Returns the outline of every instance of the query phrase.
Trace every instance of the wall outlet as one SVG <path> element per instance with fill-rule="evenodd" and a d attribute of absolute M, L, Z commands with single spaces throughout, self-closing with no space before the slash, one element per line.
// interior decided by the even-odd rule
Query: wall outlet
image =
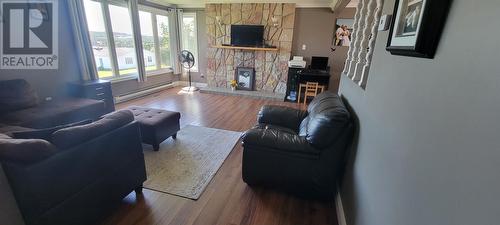
<path fill-rule="evenodd" d="M 307 48 L 307 47 L 304 43 L 302 46 L 302 50 L 306 50 Z"/>
<path fill-rule="evenodd" d="M 378 28 L 379 31 L 387 31 L 390 27 L 392 16 L 393 15 L 383 15 L 380 19 L 379 25 Z"/>

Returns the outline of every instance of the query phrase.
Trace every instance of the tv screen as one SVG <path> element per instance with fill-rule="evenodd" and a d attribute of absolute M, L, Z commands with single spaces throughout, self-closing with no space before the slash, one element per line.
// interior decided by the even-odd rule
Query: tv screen
<path fill-rule="evenodd" d="M 259 46 L 263 46 L 264 26 L 256 25 L 231 25 L 231 45 L 236 46 L 245 46 L 250 47 Z"/>

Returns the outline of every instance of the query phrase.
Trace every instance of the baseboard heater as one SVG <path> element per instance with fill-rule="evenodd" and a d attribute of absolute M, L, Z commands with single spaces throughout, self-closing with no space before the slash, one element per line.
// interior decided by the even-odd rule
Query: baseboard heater
<path fill-rule="evenodd" d="M 158 86 L 135 92 L 121 95 L 117 96 L 114 97 L 115 103 L 119 103 L 127 101 L 138 98 L 155 93 L 169 88 L 173 88 L 175 86 L 173 83 L 169 83 L 164 85 Z"/>

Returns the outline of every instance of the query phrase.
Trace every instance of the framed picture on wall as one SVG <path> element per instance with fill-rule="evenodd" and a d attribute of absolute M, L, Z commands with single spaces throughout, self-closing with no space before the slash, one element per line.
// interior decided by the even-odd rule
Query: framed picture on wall
<path fill-rule="evenodd" d="M 444 26 L 451 2 L 451 0 L 396 0 L 390 33 L 386 49 L 393 55 L 398 55 L 428 58 L 434 58 L 440 37 Z"/>
<path fill-rule="evenodd" d="M 339 18 L 336 22 L 335 30 L 333 36 L 333 46 L 342 46 L 349 47 L 351 40 L 351 36 L 353 32 L 353 29 L 354 19 L 343 19 Z"/>

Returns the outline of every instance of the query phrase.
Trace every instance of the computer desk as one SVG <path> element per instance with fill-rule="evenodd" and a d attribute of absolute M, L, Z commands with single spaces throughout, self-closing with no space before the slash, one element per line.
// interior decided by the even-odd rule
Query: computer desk
<path fill-rule="evenodd" d="M 317 82 L 321 85 L 325 86 L 327 90 L 329 88 L 328 87 L 330 79 L 330 73 L 327 71 L 315 70 L 305 69 L 298 73 L 298 80 L 300 85 L 300 83 L 313 82 Z"/>
<path fill-rule="evenodd" d="M 297 93 L 301 92 L 300 88 L 301 88 L 300 84 L 308 82 L 318 82 L 318 84 L 322 86 L 321 91 L 327 90 L 329 83 L 330 79 L 329 68 L 327 71 L 315 70 L 299 68 L 295 68 L 291 67 L 290 69 L 289 67 L 288 78 L 286 96 L 284 100 L 287 101 L 291 101 L 286 97 L 289 97 L 291 92 L 294 91 Z M 300 98 L 292 100 L 295 101 Z"/>

